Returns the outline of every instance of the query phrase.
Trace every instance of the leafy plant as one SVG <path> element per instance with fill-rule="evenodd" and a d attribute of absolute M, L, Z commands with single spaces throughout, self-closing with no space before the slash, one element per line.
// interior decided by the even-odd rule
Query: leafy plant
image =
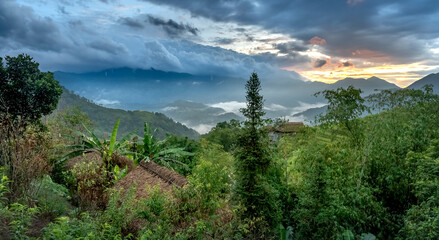
<path fill-rule="evenodd" d="M 71 207 L 68 201 L 71 200 L 68 189 L 63 185 L 53 182 L 50 176 L 46 175 L 39 179 L 36 179 L 32 182 L 31 187 L 29 194 L 32 198 L 36 200 L 39 206 L 41 213 L 47 213 L 51 214 L 56 217 L 67 214 Z"/>
<path fill-rule="evenodd" d="M 9 208 L 10 218 L 11 220 L 9 224 L 10 226 L 11 234 L 14 240 L 15 239 L 30 239 L 27 235 L 28 228 L 30 227 L 33 217 L 40 211 L 38 207 L 28 207 L 28 206 L 17 203 L 12 203 Z"/>
<path fill-rule="evenodd" d="M 141 155 L 143 161 L 153 161 L 165 166 L 172 168 L 172 164 L 176 164 L 185 165 L 181 162 L 177 158 L 184 156 L 192 156 L 194 153 L 186 152 L 184 148 L 180 147 L 175 147 L 166 145 L 169 138 L 160 141 L 154 136 L 152 131 L 150 125 L 145 122 L 144 125 L 143 148 Z"/>
<path fill-rule="evenodd" d="M 118 165 L 115 165 L 112 172 L 113 174 L 114 180 L 113 178 L 113 183 L 115 183 L 119 181 L 121 179 L 126 176 L 128 172 L 127 171 L 127 167 L 126 167 L 123 169 L 121 171 Z"/>
<path fill-rule="evenodd" d="M 118 119 L 115 124 L 109 142 L 105 141 L 98 138 L 95 133 L 84 126 L 89 136 L 82 134 L 83 139 L 82 144 L 78 145 L 70 146 L 70 148 L 76 149 L 67 155 L 63 158 L 58 161 L 63 162 L 68 159 L 92 152 L 98 152 L 102 158 L 103 161 L 108 172 L 112 172 L 114 166 L 113 157 L 116 153 L 121 154 L 128 154 L 128 151 L 124 151 L 125 145 L 127 141 L 131 136 L 133 132 L 126 135 L 119 141 L 117 141 L 117 133 L 120 121 L 120 119 Z"/>
<path fill-rule="evenodd" d="M 4 172 L 4 168 L 2 167 L 0 167 L 0 208 L 1 210 L 4 206 L 7 200 L 8 200 L 5 195 L 9 193 L 9 183 L 11 182 L 5 174 Z"/>

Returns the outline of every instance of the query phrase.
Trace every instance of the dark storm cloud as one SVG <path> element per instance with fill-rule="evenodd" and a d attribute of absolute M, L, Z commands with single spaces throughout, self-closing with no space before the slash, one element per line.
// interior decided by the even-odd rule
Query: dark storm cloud
<path fill-rule="evenodd" d="M 313 67 L 316 68 L 320 68 L 327 64 L 329 62 L 326 60 L 317 60 L 313 63 Z"/>
<path fill-rule="evenodd" d="M 135 28 L 141 29 L 145 27 L 145 26 L 144 22 L 140 21 L 140 20 L 128 17 L 121 17 L 123 18 L 119 18 L 118 22 L 122 24 L 130 27 Z"/>
<path fill-rule="evenodd" d="M 165 20 L 161 18 L 155 17 L 151 15 L 147 15 L 148 22 L 153 25 L 162 27 L 163 29 L 168 35 L 173 36 L 177 36 L 181 35 L 185 33 L 190 33 L 196 36 L 198 34 L 199 30 L 196 28 L 188 24 L 178 23 L 175 21 L 171 19 Z"/>
<path fill-rule="evenodd" d="M 301 52 L 305 51 L 309 49 L 303 42 L 292 41 L 292 42 L 283 43 L 277 44 L 273 44 L 273 46 L 274 48 L 279 50 L 279 53 L 283 53 L 288 54 L 294 52 Z"/>
<path fill-rule="evenodd" d="M 58 11 L 63 14 L 66 15 L 68 15 L 68 13 L 65 8 L 65 6 L 63 6 L 59 5 L 58 7 Z"/>
<path fill-rule="evenodd" d="M 344 62 L 342 62 L 341 65 L 343 67 L 350 67 L 355 65 L 351 62 L 349 61 L 348 61 Z"/>
<path fill-rule="evenodd" d="M 421 0 L 417 1 L 403 0 L 389 0 L 375 1 L 371 0 L 327 1 L 281 0 L 264 1 L 260 0 L 251 1 L 247 0 L 231 0 L 227 1 L 221 0 L 202 1 L 182 0 L 142 0 L 162 5 L 168 5 L 190 11 L 193 16 L 200 16 L 220 21 L 262 26 L 267 29 L 289 34 L 306 42 L 316 36 L 326 40 L 324 48 L 326 54 L 343 57 L 352 57 L 353 51 L 365 49 L 380 52 L 389 56 L 388 60 L 401 63 L 429 58 L 429 49 L 423 40 L 431 40 L 439 37 L 438 27 L 439 22 L 439 0 Z"/>
<path fill-rule="evenodd" d="M 115 55 L 128 52 L 127 51 L 126 48 L 122 45 L 115 42 L 111 40 L 106 39 L 106 40 L 101 39 L 101 40 L 94 41 L 88 44 L 88 46 L 94 49 L 105 52 L 111 54 Z"/>
<path fill-rule="evenodd" d="M 213 41 L 216 43 L 220 45 L 226 45 L 234 43 L 237 39 L 231 38 L 217 38 Z"/>
<path fill-rule="evenodd" d="M 272 64 L 281 68 L 288 67 L 292 67 L 290 66 L 294 65 L 311 62 L 311 60 L 308 56 L 299 54 L 295 52 L 290 52 L 289 54 L 282 56 L 272 53 L 267 52 L 263 53 L 260 53 L 252 56 L 256 61 L 265 62 Z"/>
<path fill-rule="evenodd" d="M 43 18 L 35 15 L 33 10 L 29 7 L 21 6 L 10 0 L 2 0 L 0 3 L 0 48 L 7 47 L 11 49 L 18 49 L 22 48 L 35 49 L 40 49 L 50 51 L 60 50 L 64 45 L 63 39 L 57 27 L 50 18 Z"/>

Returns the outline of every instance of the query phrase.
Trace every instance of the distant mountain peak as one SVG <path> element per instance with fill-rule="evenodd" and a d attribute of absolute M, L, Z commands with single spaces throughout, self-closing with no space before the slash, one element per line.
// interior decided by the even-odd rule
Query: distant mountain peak
<path fill-rule="evenodd" d="M 400 88 L 398 86 L 383 79 L 373 76 L 371 77 L 366 79 L 364 78 L 354 78 L 348 77 L 331 84 L 331 86 L 336 87 L 341 87 L 345 88 L 352 85 L 353 86 L 362 89 L 363 91 L 367 89 L 396 89 Z"/>
<path fill-rule="evenodd" d="M 439 73 L 432 73 L 414 82 L 406 88 L 419 89 L 420 89 L 424 86 L 429 84 L 432 85 L 433 85 L 433 89 L 436 94 L 438 94 L 439 92 Z"/>
<path fill-rule="evenodd" d="M 387 81 L 385 80 L 375 76 L 373 76 L 365 80 L 371 81 L 378 80 L 383 81 Z"/>

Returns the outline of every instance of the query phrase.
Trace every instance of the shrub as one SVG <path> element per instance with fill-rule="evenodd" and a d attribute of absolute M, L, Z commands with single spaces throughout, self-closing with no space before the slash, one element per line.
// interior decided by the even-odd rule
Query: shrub
<path fill-rule="evenodd" d="M 51 168 L 48 162 L 50 143 L 48 134 L 35 126 L 29 126 L 21 137 L 18 131 L 10 134 L 14 134 L 15 138 L 5 138 L 4 132 L 6 129 L 2 128 L 0 124 L 0 159 L 9 159 L 4 166 L 7 174 L 12 182 L 10 184 L 11 195 L 12 199 L 16 199 L 26 193 L 32 180 L 44 175 L 48 173 Z"/>
<path fill-rule="evenodd" d="M 76 192 L 79 204 L 84 208 L 89 209 L 104 208 L 107 202 L 107 198 L 105 192 L 106 188 L 110 183 L 107 178 L 108 174 L 104 165 L 102 162 L 95 159 L 88 160 L 84 159 L 84 160 L 74 165 L 73 169 L 71 171 L 76 181 Z"/>
<path fill-rule="evenodd" d="M 45 175 L 45 176 L 39 179 L 34 180 L 31 185 L 30 196 L 36 200 L 42 213 L 47 213 L 52 215 L 56 217 L 67 214 L 71 207 L 68 201 L 70 197 L 68 190 L 65 186 L 55 183 L 52 180 L 49 175 Z"/>
<path fill-rule="evenodd" d="M 18 203 L 14 203 L 7 207 L 1 212 L 3 216 L 9 219 L 9 224 L 10 234 L 12 237 L 12 239 L 30 239 L 27 235 L 28 230 L 31 224 L 32 220 L 37 213 L 39 213 L 39 209 L 36 207 L 30 207 Z"/>

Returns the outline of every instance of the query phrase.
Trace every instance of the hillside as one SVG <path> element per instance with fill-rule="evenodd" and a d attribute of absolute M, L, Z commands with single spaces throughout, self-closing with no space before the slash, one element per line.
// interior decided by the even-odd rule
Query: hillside
<path fill-rule="evenodd" d="M 87 114 L 92 121 L 97 132 L 101 136 L 110 134 L 117 119 L 120 118 L 120 123 L 118 135 L 122 136 L 134 130 L 138 130 L 137 134 L 141 136 L 143 133 L 143 124 L 146 120 L 152 127 L 152 129 L 158 128 L 156 136 L 163 139 L 167 134 L 171 134 L 181 136 L 185 136 L 195 140 L 200 135 L 195 131 L 187 127 L 180 123 L 177 123 L 168 117 L 161 113 L 155 113 L 144 111 L 127 111 L 119 109 L 112 109 L 100 106 L 85 98 L 79 96 L 64 88 L 63 89 L 64 91 L 59 101 L 57 111 L 60 111 L 68 107 L 77 106 L 84 112 Z"/>
<path fill-rule="evenodd" d="M 433 89 L 436 94 L 439 94 L 439 73 L 434 73 L 426 76 L 421 79 L 416 81 L 409 86 L 408 87 L 408 88 L 419 89 L 428 84 L 429 84 L 433 85 Z"/>

